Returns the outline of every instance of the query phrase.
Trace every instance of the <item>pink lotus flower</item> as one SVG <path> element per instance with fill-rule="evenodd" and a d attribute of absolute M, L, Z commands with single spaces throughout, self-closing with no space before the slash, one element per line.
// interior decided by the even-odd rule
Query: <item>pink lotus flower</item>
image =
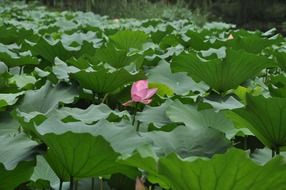
<path fill-rule="evenodd" d="M 123 105 L 126 106 L 130 105 L 131 103 L 135 103 L 139 102 L 144 104 L 148 104 L 151 103 L 152 99 L 150 98 L 157 92 L 157 88 L 153 88 L 149 89 L 148 86 L 148 81 L 146 80 L 140 80 L 134 83 L 133 84 L 131 90 L 131 97 L 132 99 L 124 103 Z"/>

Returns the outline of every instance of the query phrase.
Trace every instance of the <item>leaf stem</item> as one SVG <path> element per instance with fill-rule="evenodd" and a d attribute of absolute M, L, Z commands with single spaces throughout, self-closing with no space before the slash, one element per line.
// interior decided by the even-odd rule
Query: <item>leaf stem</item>
<path fill-rule="evenodd" d="M 74 177 L 72 176 L 70 176 L 70 190 L 73 190 L 74 186 Z"/>
<path fill-rule="evenodd" d="M 268 74 L 269 70 L 270 69 L 266 68 L 266 75 L 264 79 L 264 83 L 266 83 L 268 80 Z"/>
<path fill-rule="evenodd" d="M 23 66 L 20 66 L 19 73 L 20 76 L 23 72 Z"/>
<path fill-rule="evenodd" d="M 280 155 L 280 147 L 276 147 L 278 148 L 272 148 L 272 158 L 278 155 Z"/>
<path fill-rule="evenodd" d="M 244 150 L 247 150 L 248 146 L 247 139 L 248 136 L 246 135 L 244 138 Z"/>
<path fill-rule="evenodd" d="M 280 147 L 277 147 L 276 151 L 276 155 L 280 155 Z"/>
<path fill-rule="evenodd" d="M 92 92 L 92 104 L 96 104 L 96 93 L 94 92 Z"/>
<path fill-rule="evenodd" d="M 275 152 L 273 147 L 272 150 L 272 159 L 275 155 Z"/>
<path fill-rule="evenodd" d="M 103 190 L 103 182 L 102 178 L 99 178 L 100 182 L 100 190 Z"/>
<path fill-rule="evenodd" d="M 76 180 L 75 183 L 75 190 L 78 190 L 78 180 Z"/>
<path fill-rule="evenodd" d="M 95 179 L 96 178 L 92 177 L 91 182 L 91 189 L 94 190 L 95 190 Z"/>
<path fill-rule="evenodd" d="M 107 92 L 102 99 L 101 103 L 104 103 L 106 100 L 109 94 Z"/>
<path fill-rule="evenodd" d="M 137 121 L 136 131 L 139 132 L 139 128 L 141 123 L 139 122 L 141 121 Z"/>
<path fill-rule="evenodd" d="M 137 111 L 138 103 L 135 103 L 135 107 L 133 115 L 132 124 L 134 126 L 136 118 Z"/>
<path fill-rule="evenodd" d="M 61 179 L 59 185 L 59 190 L 62 190 L 62 186 L 63 182 Z"/>

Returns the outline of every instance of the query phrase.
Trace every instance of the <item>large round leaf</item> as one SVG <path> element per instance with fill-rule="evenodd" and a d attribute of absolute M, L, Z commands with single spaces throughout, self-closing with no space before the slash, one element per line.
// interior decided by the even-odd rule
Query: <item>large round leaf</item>
<path fill-rule="evenodd" d="M 230 40 L 227 41 L 227 45 L 232 48 L 237 50 L 242 49 L 248 52 L 255 53 L 259 53 L 265 48 L 272 45 L 273 44 L 278 42 L 280 42 L 274 39 L 271 40 L 264 37 L 259 33 L 258 32 L 256 33 L 247 32 L 243 30 L 241 30 L 235 33 L 234 34 L 234 39 Z"/>
<path fill-rule="evenodd" d="M 121 157 L 120 156 L 119 162 L 126 165 L 140 168 L 142 170 L 147 174 L 148 180 L 152 183 L 157 184 L 155 183 L 160 184 L 160 186 L 166 189 L 169 189 L 170 187 L 168 183 L 168 180 L 164 178 L 164 176 L 159 175 L 158 172 L 158 163 L 157 163 L 159 158 L 156 154 L 152 146 L 150 145 L 145 145 L 140 147 L 139 147 L 130 155 L 125 155 Z"/>
<path fill-rule="evenodd" d="M 106 47 L 102 47 L 97 50 L 95 54 L 94 59 L 100 62 L 108 63 L 110 65 L 116 68 L 124 67 L 129 65 L 132 64 L 140 66 L 143 62 L 143 56 L 139 54 L 130 55 L 126 54 L 128 53 L 127 50 L 118 49 L 113 46 L 110 45 Z"/>
<path fill-rule="evenodd" d="M 85 109 L 75 108 L 64 107 L 60 109 L 55 110 L 54 114 L 58 117 L 62 119 L 66 119 L 71 118 L 77 121 L 81 121 L 87 124 L 91 124 L 97 121 L 104 119 L 106 119 L 111 116 L 121 118 L 125 116 L 126 117 L 130 118 L 130 114 L 126 111 L 118 112 L 120 111 L 113 110 L 109 108 L 106 104 L 102 104 L 96 105 L 92 104 L 92 105 Z"/>
<path fill-rule="evenodd" d="M 42 155 L 38 155 L 40 156 L 37 156 L 37 160 L 36 165 L 33 172 L 32 176 L 30 178 L 31 181 L 36 182 L 39 180 L 47 181 L 53 188 L 57 188 L 59 185 L 60 181 L 56 174 L 55 173 L 49 165 L 45 159 Z"/>
<path fill-rule="evenodd" d="M 130 124 L 123 121 L 118 123 L 112 123 L 105 120 L 102 120 L 93 125 L 87 125 L 81 122 L 64 123 L 56 119 L 57 118 L 50 117 L 37 127 L 37 130 L 41 136 L 46 134 L 53 133 L 60 135 L 68 132 L 79 133 L 86 133 L 91 134 L 94 136 L 101 136 L 108 140 L 114 150 L 119 153 L 124 154 L 129 154 L 135 150 L 138 147 L 143 144 L 148 144 L 152 142 L 149 138 L 140 136 L 137 134 L 135 127 Z"/>
<path fill-rule="evenodd" d="M 60 102 L 65 103 L 72 103 L 74 100 L 74 98 L 77 94 L 77 89 L 72 86 L 65 85 L 61 83 L 54 86 L 49 82 L 45 82 L 47 83 L 39 89 L 37 90 L 33 90 L 27 91 L 23 100 L 19 106 L 18 108 L 20 112 L 35 114 L 47 114 L 49 113 L 56 108 Z"/>
<path fill-rule="evenodd" d="M 111 40 L 115 45 L 118 49 L 123 49 L 128 50 L 131 48 L 135 48 L 139 49 L 142 48 L 143 45 L 146 41 L 147 43 L 148 38 L 147 34 L 141 31 L 134 31 L 126 30 L 124 31 L 120 31 L 110 37 Z"/>
<path fill-rule="evenodd" d="M 152 139 L 154 148 L 157 149 L 156 152 L 159 155 L 166 155 L 174 152 L 182 157 L 197 156 L 203 156 L 210 157 L 217 153 L 221 153 L 225 152 L 228 147 L 230 146 L 230 142 L 225 138 L 224 134 L 214 129 L 206 127 L 194 128 L 187 126 L 179 126 L 173 130 L 169 132 L 159 131 L 154 131 L 146 133 L 141 133 L 142 136 Z"/>
<path fill-rule="evenodd" d="M 277 150 L 281 147 L 286 146 L 286 130 L 285 126 L 286 122 L 286 98 L 275 98 L 277 97 L 269 98 L 265 98 L 261 96 L 255 97 L 247 94 L 247 103 L 246 107 L 234 110 L 234 112 L 241 116 L 244 119 L 250 123 L 248 126 L 253 133 L 260 140 L 267 146 L 271 149 Z"/>
<path fill-rule="evenodd" d="M 138 112 L 136 115 L 136 119 L 142 122 L 148 123 L 148 124 L 152 123 L 153 124 L 157 127 L 159 128 L 167 124 L 171 123 L 171 121 L 166 114 L 166 110 L 173 104 L 173 101 L 169 100 L 167 100 L 159 106 L 156 107 L 146 106 L 142 112 Z"/>
<path fill-rule="evenodd" d="M 8 67 L 13 67 L 27 65 L 36 65 L 38 64 L 38 60 L 37 58 L 30 55 L 29 56 L 29 52 L 23 52 L 15 53 L 15 51 L 20 51 L 17 49 L 13 49 L 7 48 L 10 46 L 5 46 L 4 44 L 0 43 L 0 60 L 4 62 Z M 22 55 L 25 54 L 27 55 Z"/>
<path fill-rule="evenodd" d="M 54 63 L 55 63 L 55 67 L 54 65 L 52 69 L 54 75 L 60 80 L 67 81 L 69 81 L 69 74 L 71 73 L 75 73 L 81 70 L 79 70 L 79 69 L 73 66 L 69 66 L 64 62 L 57 57 L 56 56 Z"/>
<path fill-rule="evenodd" d="M 19 133 L 19 129 L 20 125 L 17 119 L 13 118 L 10 114 L 10 112 L 0 112 L 0 134 L 3 135 L 5 134 L 10 135 L 17 134 Z"/>
<path fill-rule="evenodd" d="M 277 63 L 280 68 L 284 71 L 286 71 L 286 52 L 275 52 L 274 54 L 277 60 Z"/>
<path fill-rule="evenodd" d="M 286 177 L 286 163 L 283 157 L 278 157 L 272 160 L 263 166 L 257 164 L 247 157 L 246 153 L 240 150 L 233 149 L 224 154 L 215 156 L 209 160 L 195 159 L 183 160 L 174 154 L 164 157 L 159 160 L 158 173 L 166 178 L 169 182 L 171 189 L 176 190 L 254 190 L 267 190 L 271 189 L 284 190 L 286 183 L 285 177 Z"/>
<path fill-rule="evenodd" d="M 69 181 L 70 177 L 81 178 L 97 176 L 108 175 L 121 171 L 120 165 L 115 162 L 119 154 L 115 152 L 107 141 L 103 137 L 99 136 L 93 136 L 87 133 L 76 133 L 68 132 L 60 135 L 58 134 L 47 134 L 41 137 L 43 141 L 47 144 L 48 150 L 45 157 L 52 168 L 60 179 L 65 181 Z"/>
<path fill-rule="evenodd" d="M 94 72 L 81 71 L 74 74 L 71 76 L 79 82 L 81 87 L 84 88 L 92 90 L 98 93 L 108 93 L 113 92 L 120 87 L 121 87 L 126 84 L 145 78 L 143 74 L 141 73 L 131 74 L 127 71 L 124 69 L 119 69 L 113 72 L 110 72 L 105 69 L 100 69 L 102 70 L 92 71 Z"/>
<path fill-rule="evenodd" d="M 32 51 L 33 55 L 41 57 L 45 60 L 49 62 L 51 64 L 53 63 L 55 58 L 57 57 L 64 61 L 68 59 L 78 53 L 77 51 L 73 50 L 68 50 L 63 46 L 62 42 L 59 41 L 55 43 L 53 43 L 43 38 L 40 38 L 35 45 L 30 47 L 31 51 Z"/>
<path fill-rule="evenodd" d="M 195 92 L 203 93 L 208 90 L 208 86 L 203 83 L 197 83 L 193 81 L 190 77 L 185 74 L 187 73 L 172 73 L 170 68 L 170 64 L 169 63 L 165 61 L 161 61 L 157 66 L 147 72 L 149 73 L 148 78 L 149 82 L 160 83 L 167 85 L 170 88 L 177 94 L 181 95 L 188 94 L 190 91 Z"/>
<path fill-rule="evenodd" d="M 195 53 L 183 54 L 175 57 L 171 65 L 172 71 L 177 72 L 187 72 L 194 80 L 199 81 L 203 81 L 207 83 L 210 87 L 219 92 L 224 92 L 231 89 L 236 87 L 247 80 L 253 77 L 263 69 L 267 67 L 272 66 L 269 61 L 265 56 L 260 56 L 242 51 L 238 51 L 229 49 L 231 50 L 227 50 L 226 58 L 221 60 L 217 59 L 207 61 L 199 58 Z"/>
<path fill-rule="evenodd" d="M 29 161 L 31 162 L 23 162 L 19 163 L 17 167 L 12 170 L 6 170 L 4 166 L 0 163 L 0 177 L 1 175 L 0 182 L 0 189 L 7 190 L 15 190 L 16 187 L 25 182 L 28 182 L 33 172 L 35 162 L 33 161 Z"/>
<path fill-rule="evenodd" d="M 0 148 L 0 163 L 2 163 L 5 168 L 9 170 L 13 169 L 17 166 L 19 162 L 29 160 L 33 160 L 35 155 L 37 151 L 37 147 L 38 143 L 29 139 L 25 134 L 18 134 L 13 136 L 11 135 L 4 135 L 0 136 L 0 143 L 1 141 Z"/>
<path fill-rule="evenodd" d="M 271 78 L 270 83 L 268 87 L 269 87 L 269 91 L 271 95 L 277 97 L 286 98 L 286 76 L 283 75 L 285 74 L 281 74 L 279 75 L 272 75 Z"/>
<path fill-rule="evenodd" d="M 211 109 L 199 111 L 195 106 L 184 104 L 178 101 L 176 101 L 176 102 L 169 106 L 169 107 L 166 111 L 167 116 L 169 117 L 171 121 L 176 122 L 181 122 L 190 127 L 197 129 L 204 128 L 208 128 L 208 127 L 219 130 L 223 133 L 225 133 L 227 138 L 230 139 L 234 137 L 238 131 L 238 129 L 235 129 L 231 121 L 226 118 L 223 113 L 217 112 Z"/>
<path fill-rule="evenodd" d="M 25 74 L 20 74 L 22 75 L 15 75 L 9 79 L 9 83 L 14 85 L 17 86 L 18 89 L 30 89 L 34 87 L 34 85 L 37 81 L 35 77 Z"/>
<path fill-rule="evenodd" d="M 3 94 L 5 93 L 0 93 L 0 108 L 6 107 L 6 106 L 15 104 L 18 100 L 18 97 L 24 94 L 24 92 L 18 92 L 20 93 L 11 94 L 13 93 L 9 93 Z"/>

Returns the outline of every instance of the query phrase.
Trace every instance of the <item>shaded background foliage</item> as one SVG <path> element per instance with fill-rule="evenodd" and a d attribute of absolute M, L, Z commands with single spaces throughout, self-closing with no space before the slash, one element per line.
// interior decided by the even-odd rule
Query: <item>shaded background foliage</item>
<path fill-rule="evenodd" d="M 249 29 L 259 29 L 264 31 L 274 27 L 278 29 L 278 31 L 284 34 L 286 33 L 286 1 L 284 0 L 235 0 L 37 0 L 40 2 L 51 7 L 72 10 L 79 10 L 92 11 L 99 14 L 108 15 L 114 18 L 130 17 L 141 18 L 141 19 L 148 18 L 161 17 L 170 19 L 190 17 L 190 14 L 188 10 L 192 10 L 193 16 L 199 22 L 205 22 L 208 20 L 216 20 L 220 19 L 226 22 L 237 24 L 238 27 L 243 27 Z M 26 2 L 31 2 L 31 0 L 26 0 Z"/>

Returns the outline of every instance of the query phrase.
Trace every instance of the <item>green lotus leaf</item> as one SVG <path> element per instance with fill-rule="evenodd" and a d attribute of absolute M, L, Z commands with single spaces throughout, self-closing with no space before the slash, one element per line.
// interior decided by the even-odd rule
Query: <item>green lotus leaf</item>
<path fill-rule="evenodd" d="M 169 189 L 170 187 L 168 183 L 168 181 L 165 177 L 158 174 L 158 163 L 157 163 L 159 158 L 156 154 L 154 150 L 151 145 L 143 145 L 139 147 L 130 155 L 125 155 L 120 157 L 119 159 L 119 163 L 125 164 L 129 166 L 137 167 L 144 171 L 147 175 L 148 179 L 151 183 L 158 184 L 162 187 L 166 189 Z"/>
<path fill-rule="evenodd" d="M 17 43 L 21 43 L 26 39 L 36 38 L 34 34 L 33 36 L 33 31 L 29 29 L 26 29 L 19 27 L 11 25 L 1 25 L 0 28 L 0 40 L 1 42 L 6 44 Z"/>
<path fill-rule="evenodd" d="M 38 33 L 42 35 L 48 34 L 59 31 L 60 28 L 58 26 L 50 25 L 47 26 L 48 25 L 43 26 L 38 28 Z"/>
<path fill-rule="evenodd" d="M 88 56 L 84 55 L 82 56 L 77 59 L 73 57 L 67 60 L 68 65 L 73 66 L 81 70 L 83 70 L 88 69 L 88 68 L 93 66 L 94 65 L 93 60 L 89 60 L 93 58 L 91 58 Z M 64 72 L 63 70 L 62 72 Z M 97 62 L 96 63 L 97 65 Z"/>
<path fill-rule="evenodd" d="M 43 78 L 44 78 L 50 75 L 50 72 L 48 71 L 43 70 L 37 67 L 35 67 L 34 70 L 35 77 L 36 76 Z"/>
<path fill-rule="evenodd" d="M 35 130 L 35 124 L 38 125 L 47 119 L 48 115 L 52 114 L 55 109 L 59 107 L 60 104 L 68 104 L 74 102 L 74 98 L 78 95 L 77 88 L 68 85 L 63 83 L 60 83 L 56 85 L 52 85 L 48 80 L 45 85 L 43 85 L 40 89 L 36 90 L 31 90 L 27 91 L 24 97 L 16 110 L 15 115 L 18 119 L 26 133 L 28 133 L 33 136 L 37 133 Z"/>
<path fill-rule="evenodd" d="M 182 43 L 183 41 L 180 37 L 179 35 L 169 34 L 165 36 L 160 40 L 160 41 L 159 45 L 161 49 L 166 49 L 173 46 L 173 47 L 178 45 Z"/>
<path fill-rule="evenodd" d="M 251 53 L 260 53 L 263 49 L 276 43 L 280 41 L 279 40 L 273 39 L 268 39 L 264 37 L 262 37 L 259 33 L 255 33 L 245 32 L 242 30 L 233 34 L 234 38 L 235 39 L 229 40 L 227 42 L 227 46 L 237 50 L 241 50 L 241 49 Z"/>
<path fill-rule="evenodd" d="M 155 31 L 151 33 L 151 37 L 153 42 L 157 44 L 159 44 L 166 35 L 171 33 L 174 29 L 170 29 L 173 27 L 168 26 L 170 27 L 166 26 L 168 27 L 162 27 L 162 28 Z"/>
<path fill-rule="evenodd" d="M 186 32 L 186 36 L 189 38 L 188 43 L 189 47 L 190 47 L 196 50 L 206 50 L 210 48 L 209 43 L 206 43 L 206 38 L 204 37 L 206 37 L 203 32 L 197 32 L 190 30 Z"/>
<path fill-rule="evenodd" d="M 232 110 L 252 125 L 248 125 L 251 132 L 270 149 L 278 150 L 282 147 L 286 147 L 286 131 L 284 126 L 286 122 L 286 98 L 279 98 L 275 97 L 267 98 L 260 96 L 255 97 L 247 94 L 246 101 L 247 99 L 247 104 L 245 108 L 236 109 Z"/>
<path fill-rule="evenodd" d="M 23 162 L 19 163 L 17 167 L 15 169 L 11 170 L 6 170 L 4 166 L 0 163 L 0 177 L 1 175 L 0 182 L 0 189 L 10 190 L 14 190 L 20 185 L 25 182 L 28 182 L 33 172 L 35 163 L 33 162 L 35 161 L 32 161 L 28 162 Z"/>
<path fill-rule="evenodd" d="M 253 54 L 242 51 L 238 51 L 229 49 L 227 51 L 226 58 L 222 60 L 216 59 L 207 61 L 199 58 L 195 53 L 183 54 L 175 57 L 171 65 L 172 71 L 177 72 L 187 72 L 194 80 L 199 81 L 203 81 L 209 85 L 210 87 L 219 92 L 225 92 L 238 86 L 242 83 L 258 74 L 262 69 L 269 67 L 272 65 L 266 57 Z"/>
<path fill-rule="evenodd" d="M 217 58 L 220 59 L 225 58 L 226 54 L 226 47 L 223 46 L 223 47 L 217 49 L 211 48 L 207 50 L 204 50 L 200 51 L 200 52 L 203 58 L 204 57 L 208 59 L 213 59 Z"/>
<path fill-rule="evenodd" d="M 99 104 L 101 105 L 91 105 L 86 109 L 72 108 L 64 107 L 58 110 L 56 110 L 55 114 L 62 119 L 64 119 L 68 117 L 71 117 L 76 120 L 81 121 L 87 124 L 91 124 L 95 122 L 103 119 L 107 119 L 109 116 L 114 115 L 114 116 L 122 118 L 123 116 L 130 117 L 129 113 L 126 111 L 120 112 L 111 110 L 108 106 L 104 104 Z"/>
<path fill-rule="evenodd" d="M 250 154 L 252 159 L 258 163 L 260 164 L 264 164 L 271 160 L 273 158 L 272 155 L 273 155 L 272 150 L 266 147 L 262 149 L 257 149 L 253 152 Z M 285 160 L 286 158 L 286 152 L 281 152 L 281 156 L 283 156 Z"/>
<path fill-rule="evenodd" d="M 143 20 L 118 18 L 96 15 L 91 12 L 50 10 L 45 7 L 31 4 L 26 0 L 22 3 L 5 0 L 0 2 L 0 190 L 69 189 L 69 180 L 74 179 L 74 189 L 83 190 L 95 189 L 108 190 L 124 190 L 135 189 L 136 177 L 146 177 L 145 189 L 163 190 L 286 190 L 286 133 L 285 129 L 286 119 L 286 55 L 286 39 L 274 29 L 265 32 L 244 30 L 222 22 L 214 22 L 202 23 L 194 18 L 174 20 L 173 7 L 162 15 L 168 19 L 149 19 Z M 130 88 L 135 81 L 147 79 L 151 88 L 158 88 L 157 92 L 150 105 L 141 104 L 126 106 L 121 104 L 131 99 Z M 78 8 L 92 8 L 96 11 L 103 4 L 110 5 L 111 0 L 107 4 L 93 0 L 88 0 Z M 52 1 L 56 7 L 64 6 L 68 1 Z M 125 0 L 120 8 L 125 8 L 126 3 L 133 6 L 130 0 Z M 156 7 L 160 13 L 164 8 L 163 3 Z M 179 17 L 186 11 L 178 9 Z M 284 8 L 277 6 L 279 14 Z M 52 0 L 42 0 L 50 5 Z M 111 11 L 117 11 L 116 7 L 111 6 Z M 243 151 L 232 147 L 248 149 Z"/>
<path fill-rule="evenodd" d="M 251 124 L 241 117 L 232 111 L 230 110 L 223 112 L 226 117 L 230 120 L 231 120 L 234 126 L 237 130 L 237 136 L 254 136 L 254 135 L 249 129 Z"/>
<path fill-rule="evenodd" d="M 20 125 L 17 119 L 13 118 L 10 113 L 11 112 L 5 111 L 7 112 L 1 112 L 0 117 L 0 134 L 14 135 L 15 134 L 19 133 L 19 129 Z"/>
<path fill-rule="evenodd" d="M 75 96 L 77 96 L 77 89 L 72 86 L 69 86 L 62 83 L 60 83 L 55 86 L 54 86 L 49 82 L 45 82 L 47 83 L 40 88 L 41 89 L 35 90 L 30 90 L 26 92 L 25 96 L 22 101 L 18 108 L 20 112 L 29 113 L 27 114 L 32 113 L 47 114 L 51 112 L 53 110 L 58 107 L 59 103 L 72 103 L 74 100 Z"/>
<path fill-rule="evenodd" d="M 243 189 L 251 190 L 255 190 L 259 189 L 264 190 L 272 189 L 283 190 L 286 183 L 285 179 L 286 175 L 286 165 L 283 157 L 276 157 L 264 165 L 259 165 L 250 159 L 244 151 L 235 149 L 231 149 L 226 154 L 220 155 L 216 155 L 210 159 L 195 159 L 191 158 L 187 159 L 180 159 L 177 155 L 173 154 L 160 158 L 158 166 L 158 174 L 164 176 L 168 181 L 169 186 L 174 190 L 201 190 L 205 189 L 220 190 L 239 190 Z"/>
<path fill-rule="evenodd" d="M 116 68 L 124 67 L 129 65 L 132 64 L 137 65 L 135 66 L 139 67 L 142 65 L 143 61 L 143 56 L 139 54 L 128 55 L 127 52 L 128 54 L 127 50 L 118 49 L 113 46 L 110 45 L 106 47 L 102 47 L 98 49 L 97 49 L 95 54 L 94 59 L 100 62 L 102 62 L 107 63 Z"/>
<path fill-rule="evenodd" d="M 2 74 L 8 72 L 8 68 L 6 64 L 0 61 L 0 74 Z"/>
<path fill-rule="evenodd" d="M 56 77 L 60 80 L 68 82 L 69 80 L 69 74 L 71 73 L 75 73 L 80 71 L 79 69 L 73 66 L 69 66 L 64 62 L 58 58 L 56 56 L 55 61 L 55 66 L 53 66 L 52 70 Z"/>
<path fill-rule="evenodd" d="M 212 98 L 214 99 L 208 98 L 210 99 L 204 99 L 203 102 L 208 104 L 212 106 L 216 111 L 227 110 L 231 110 L 236 108 L 240 108 L 244 106 L 244 105 L 232 96 L 228 96 L 230 97 L 216 98 Z"/>
<path fill-rule="evenodd" d="M 9 81 L 10 84 L 15 84 L 18 88 L 19 89 L 31 89 L 37 81 L 36 78 L 30 75 L 23 74 L 21 75 L 15 75 L 10 78 Z"/>
<path fill-rule="evenodd" d="M 286 71 L 286 52 L 275 52 L 274 54 L 277 60 L 277 63 L 280 68 L 284 71 Z"/>
<path fill-rule="evenodd" d="M 234 28 L 236 26 L 233 24 L 226 23 L 219 21 L 211 21 L 213 22 L 208 22 L 204 24 L 203 28 L 205 29 L 212 30 L 225 30 Z"/>
<path fill-rule="evenodd" d="M 254 96 L 262 95 L 264 92 L 264 94 L 267 93 L 264 89 L 264 84 L 260 85 L 262 83 L 258 84 L 253 81 L 251 82 L 254 84 L 248 87 L 246 87 L 240 86 L 233 91 L 235 95 L 239 98 L 242 103 L 246 104 L 246 95 L 249 94 L 253 95 Z"/>
<path fill-rule="evenodd" d="M 170 64 L 169 63 L 165 61 L 160 61 L 157 66 L 152 69 L 151 68 L 148 72 L 148 81 L 151 83 L 161 83 L 166 85 L 173 90 L 175 94 L 181 95 L 188 94 L 190 91 L 195 92 L 200 92 L 201 94 L 208 90 L 208 86 L 202 83 L 197 83 L 192 80 L 186 73 L 172 73 L 170 68 Z"/>
<path fill-rule="evenodd" d="M 234 137 L 238 131 L 238 129 L 234 128 L 233 124 L 229 119 L 225 117 L 223 113 L 217 112 L 211 109 L 203 110 L 200 111 L 194 106 L 183 104 L 181 102 L 177 101 L 174 104 L 170 105 L 166 111 L 167 116 L 169 117 L 171 121 L 176 122 L 183 123 L 186 125 L 196 129 L 207 128 L 209 127 L 217 130 L 220 131 L 225 134 L 228 139 L 230 139 Z"/>
<path fill-rule="evenodd" d="M 62 44 L 68 47 L 74 47 L 82 45 L 85 42 L 93 42 L 93 44 L 98 44 L 103 40 L 101 39 L 96 37 L 96 33 L 92 31 L 88 31 L 87 33 L 79 32 L 75 32 L 71 34 L 64 33 L 61 37 Z"/>
<path fill-rule="evenodd" d="M 272 96 L 284 98 L 286 98 L 286 78 L 282 73 L 281 75 L 271 76 L 270 78 L 269 91 L 270 92 Z"/>
<path fill-rule="evenodd" d="M 119 154 L 115 152 L 107 141 L 103 137 L 99 136 L 93 136 L 87 133 L 76 133 L 68 132 L 60 135 L 51 133 L 43 135 L 42 139 L 48 147 L 48 150 L 45 156 L 49 164 L 54 171 L 60 179 L 65 181 L 69 181 L 71 177 L 77 178 L 81 178 L 97 176 L 109 175 L 115 173 L 125 171 L 123 170 L 127 168 L 122 168 L 122 166 L 115 162 Z"/>
<path fill-rule="evenodd" d="M 9 73 L 5 72 L 6 73 L 0 74 L 0 84 L 1 92 L 5 93 L 10 92 L 11 92 L 9 88 L 9 83 L 8 85 L 9 79 L 11 76 Z"/>
<path fill-rule="evenodd" d="M 36 165 L 34 169 L 33 173 L 30 178 L 30 180 L 36 182 L 39 180 L 47 181 L 50 185 L 51 186 L 56 189 L 58 188 L 60 181 L 60 180 L 49 165 L 43 156 L 37 156 L 36 161 Z"/>
<path fill-rule="evenodd" d="M 65 61 L 70 58 L 76 55 L 79 52 L 76 50 L 68 50 L 63 46 L 62 42 L 58 42 L 54 43 L 54 44 L 50 42 L 43 38 L 40 38 L 36 43 L 36 44 L 30 47 L 31 51 L 34 56 L 38 56 L 49 62 L 51 64 L 53 63 L 55 58 L 57 57 L 62 60 Z"/>
<path fill-rule="evenodd" d="M 11 135 L 6 134 L 6 135 L 2 134 L 0 137 L 1 142 L 0 147 L 0 161 L 7 170 L 12 170 L 16 168 L 18 164 L 22 161 L 31 160 L 34 158 L 34 155 L 37 150 L 37 147 L 38 143 L 29 139 L 26 134 L 17 134 L 13 136 Z"/>
<path fill-rule="evenodd" d="M 36 128 L 41 135 L 53 132 L 57 134 L 61 134 L 70 131 L 77 133 L 88 133 L 94 135 L 101 135 L 110 142 L 114 150 L 122 154 L 129 154 L 142 144 L 152 143 L 156 147 L 158 154 L 167 154 L 171 152 L 176 152 L 184 157 L 192 155 L 210 156 L 215 153 L 224 151 L 229 146 L 229 142 L 225 138 L 223 134 L 211 128 L 204 128 L 194 129 L 190 127 L 182 126 L 178 127 L 172 131 L 168 132 L 159 131 L 147 132 L 142 132 L 139 136 L 134 127 L 123 122 L 115 124 L 104 121 L 100 121 L 94 125 L 86 125 L 79 122 L 68 123 L 64 123 L 53 118 L 49 118 Z M 181 138 L 177 140 L 177 136 L 181 136 Z M 165 140 L 169 138 L 169 142 Z M 205 136 L 202 138 L 202 133 Z"/>
<path fill-rule="evenodd" d="M 71 14 L 70 13 L 66 15 L 67 17 L 68 18 L 62 17 L 61 17 L 59 13 L 56 13 L 52 15 L 53 19 L 55 17 L 59 17 L 61 18 L 54 21 L 55 25 L 56 26 L 60 28 L 61 30 L 66 32 L 67 31 L 76 29 L 79 25 L 79 24 L 74 22 L 74 17 L 77 15 Z"/>
<path fill-rule="evenodd" d="M 74 74 L 72 74 L 72 78 L 76 79 L 80 84 L 81 87 L 84 88 L 89 89 L 98 93 L 110 93 L 125 85 L 138 80 L 146 78 L 145 77 L 143 73 L 130 74 L 130 73 L 124 69 L 119 69 L 113 72 L 109 72 L 108 70 L 104 69 L 100 69 L 100 70 L 88 72 L 89 71 L 83 71 L 83 70 Z"/>
<path fill-rule="evenodd" d="M 170 97 L 174 96 L 174 94 L 172 90 L 173 89 L 170 89 L 167 85 L 160 83 L 149 83 L 148 86 L 150 88 L 157 88 L 156 96 L 157 95 L 161 97 Z"/>
<path fill-rule="evenodd" d="M 5 93 L 0 93 L 0 108 L 1 108 L 5 107 L 9 105 L 13 105 L 18 101 L 19 97 L 20 96 L 24 94 L 24 92 L 18 92 L 20 93 L 16 93 L 14 94 L 10 93 L 4 94 Z"/>
<path fill-rule="evenodd" d="M 114 150 L 119 153 L 124 154 L 128 154 L 134 151 L 138 147 L 143 144 L 147 144 L 152 142 L 151 138 L 139 136 L 134 126 L 132 126 L 128 123 L 124 122 L 125 121 L 115 123 L 106 121 L 107 120 L 102 120 L 92 125 L 87 125 L 81 122 L 77 122 L 65 123 L 54 117 L 50 117 L 36 128 L 40 135 L 45 135 L 50 133 L 54 133 L 60 135 L 64 133 L 70 132 L 77 133 L 86 133 L 91 134 L 94 136 L 101 136 L 108 140 Z"/>
<path fill-rule="evenodd" d="M 138 112 L 135 118 L 141 122 L 148 123 L 152 123 L 157 127 L 159 128 L 167 124 L 171 123 L 171 121 L 166 114 L 166 111 L 173 102 L 174 101 L 168 100 L 167 99 L 164 103 L 159 106 L 156 107 L 146 106 L 142 112 Z"/>
<path fill-rule="evenodd" d="M 38 59 L 28 54 L 28 52 L 16 52 L 19 51 L 18 49 L 13 51 L 13 49 L 9 49 L 7 45 L 6 47 L 5 45 L 0 43 L 0 60 L 6 64 L 9 67 L 21 66 L 26 65 L 37 65 L 38 63 Z M 23 55 L 26 53 L 28 55 Z"/>
<path fill-rule="evenodd" d="M 155 61 L 155 58 L 160 58 L 159 61 L 164 60 L 168 60 L 174 56 L 177 55 L 181 54 L 184 50 L 184 47 L 180 44 L 177 45 L 173 47 L 173 46 L 167 48 L 164 54 L 159 53 L 158 55 L 157 52 L 154 52 L 154 55 L 149 57 L 153 57 L 154 60 L 152 61 Z"/>
<path fill-rule="evenodd" d="M 123 49 L 128 50 L 131 48 L 139 49 L 142 48 L 143 44 L 148 41 L 148 35 L 145 33 L 141 31 L 136 31 L 126 30 L 122 30 L 124 31 L 120 31 L 110 37 L 110 39 L 118 49 Z"/>
<path fill-rule="evenodd" d="M 172 153 L 176 153 L 182 157 L 197 156 L 211 157 L 213 155 L 217 153 L 221 153 L 225 152 L 230 145 L 230 142 L 225 138 L 224 134 L 214 129 L 205 127 L 197 128 L 193 128 L 189 126 L 178 126 L 173 130 L 168 132 L 160 131 L 154 131 L 146 133 L 141 133 L 142 136 L 152 139 L 154 148 L 157 149 L 156 152 L 159 155 L 166 155 Z"/>

